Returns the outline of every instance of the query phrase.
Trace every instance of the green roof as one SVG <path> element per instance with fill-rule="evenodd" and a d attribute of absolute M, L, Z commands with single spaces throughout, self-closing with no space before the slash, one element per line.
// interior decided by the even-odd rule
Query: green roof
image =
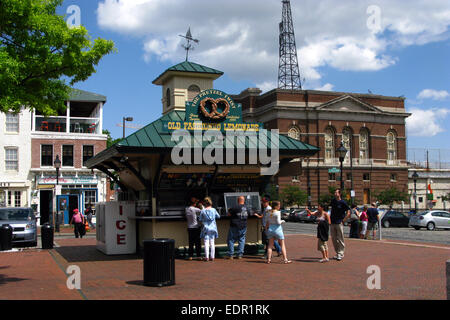
<path fill-rule="evenodd" d="M 98 94 L 82 90 L 76 89 L 72 89 L 70 94 L 69 97 L 70 101 L 74 101 L 93 102 L 106 102 L 107 98 L 105 96 Z"/>
<path fill-rule="evenodd" d="M 151 123 L 145 127 L 118 142 L 109 148 L 101 152 L 94 157 L 88 160 L 86 164 L 89 169 L 119 154 L 131 153 L 136 154 L 142 153 L 144 154 L 168 152 L 178 144 L 171 140 L 171 134 L 163 129 L 163 123 L 166 121 L 185 121 L 185 111 L 172 111 L 159 119 Z M 280 156 L 284 155 L 294 157 L 311 156 L 315 154 L 320 150 L 319 148 L 280 134 L 279 137 L 279 148 Z M 245 138 L 245 149 L 253 149 L 259 147 L 254 144 L 250 145 L 252 142 Z M 203 149 L 211 143 L 207 141 L 203 141 Z M 270 142 L 271 133 L 268 131 L 268 139 Z"/>
<path fill-rule="evenodd" d="M 163 130 L 163 121 L 185 121 L 185 112 L 179 111 L 173 111 L 154 122 L 141 129 L 133 134 L 117 143 L 118 147 L 152 148 L 157 148 L 170 149 L 176 146 L 176 142 L 172 141 L 170 133 Z M 300 152 L 304 152 L 314 154 L 320 149 L 316 147 L 280 134 L 279 137 L 279 147 L 281 153 L 288 154 Z M 245 142 L 245 146 L 247 149 L 259 147 L 256 145 L 250 145 L 248 138 Z M 210 142 L 204 140 L 203 147 L 209 146 Z M 271 137 L 270 132 L 268 132 L 268 140 Z"/>
<path fill-rule="evenodd" d="M 172 72 L 184 72 L 195 73 L 208 74 L 215 75 L 218 77 L 224 74 L 223 72 L 212 68 L 208 67 L 192 62 L 188 61 L 183 61 L 185 62 L 180 63 L 169 68 L 161 74 L 158 78 L 153 81 L 154 84 L 158 84 L 158 83 L 167 73 Z"/>

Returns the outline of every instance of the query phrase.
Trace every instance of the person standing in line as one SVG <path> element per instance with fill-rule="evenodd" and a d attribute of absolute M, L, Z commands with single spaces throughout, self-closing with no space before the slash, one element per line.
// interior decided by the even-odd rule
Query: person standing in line
<path fill-rule="evenodd" d="M 249 211 L 245 204 L 245 196 L 240 196 L 237 200 L 238 203 L 236 207 L 230 209 L 228 215 L 231 216 L 231 219 L 229 231 L 227 239 L 228 249 L 228 255 L 225 257 L 228 259 L 233 259 L 234 251 L 234 243 L 238 241 L 238 249 L 237 258 L 242 259 L 244 252 L 246 235 L 247 227 L 247 220 L 249 215 Z"/>
<path fill-rule="evenodd" d="M 311 212 L 308 208 L 306 209 L 308 213 L 317 217 L 318 224 L 317 231 L 318 245 L 318 249 L 322 254 L 323 258 L 319 262 L 323 263 L 329 261 L 328 247 L 327 243 L 329 239 L 329 227 L 331 223 L 330 217 L 327 212 L 329 208 L 325 205 L 319 204 L 317 212 Z"/>
<path fill-rule="evenodd" d="M 281 206 L 279 201 L 273 201 L 273 210 L 270 211 L 266 224 L 267 238 L 269 239 L 269 243 L 267 253 L 267 263 L 270 264 L 272 257 L 272 249 L 275 239 L 279 241 L 281 245 L 282 252 L 285 264 L 289 264 L 293 262 L 287 258 L 287 254 L 286 250 L 285 239 L 282 228 L 281 224 L 285 222 L 285 221 L 281 219 L 281 215 L 280 208 Z"/>
<path fill-rule="evenodd" d="M 344 238 L 343 223 L 349 219 L 350 215 L 350 209 L 347 203 L 341 198 L 341 189 L 336 189 L 335 193 L 335 197 L 331 201 L 331 213 L 330 217 L 331 223 L 330 228 L 333 244 L 336 254 L 337 255 L 332 258 L 340 261 L 344 258 L 345 246 Z"/>
<path fill-rule="evenodd" d="M 92 204 L 90 203 L 89 202 L 88 207 L 85 212 L 85 214 L 88 224 L 90 228 L 95 229 L 95 227 L 92 222 L 93 214 Z"/>
<path fill-rule="evenodd" d="M 263 257 L 261 258 L 266 259 L 267 259 L 268 240 L 265 229 L 268 215 L 269 215 L 272 209 L 273 208 L 269 205 L 269 201 L 266 197 L 262 199 L 262 204 L 263 210 L 262 215 L 255 214 L 258 218 L 262 219 L 262 243 L 264 244 L 265 248 L 265 252 Z M 279 245 L 277 240 L 274 240 L 274 245 L 279 257 L 282 254 L 280 245 Z"/>
<path fill-rule="evenodd" d="M 201 225 L 198 220 L 201 212 L 201 209 L 198 208 L 198 199 L 192 197 L 190 201 L 190 206 L 186 210 L 186 214 L 188 233 L 189 245 L 188 256 L 188 260 L 193 260 L 194 247 L 195 245 L 197 259 L 201 259 Z"/>
<path fill-rule="evenodd" d="M 367 213 L 368 207 L 366 206 L 364 206 L 363 211 L 360 216 L 361 225 L 361 229 L 360 238 L 362 239 L 366 239 L 367 228 L 368 224 L 368 218 Z"/>
<path fill-rule="evenodd" d="M 204 240 L 205 252 L 205 261 L 214 261 L 215 257 L 215 239 L 218 238 L 218 232 L 217 228 L 216 219 L 220 219 L 220 216 L 215 208 L 212 208 L 212 201 L 210 197 L 206 197 L 203 202 L 205 209 L 201 210 L 199 221 L 203 223 L 203 227 L 201 231 L 201 236 Z"/>
<path fill-rule="evenodd" d="M 367 210 L 368 222 L 368 237 L 370 233 L 371 230 L 372 232 L 372 239 L 375 240 L 376 238 L 376 231 L 378 227 L 379 215 L 379 213 L 377 207 L 375 203 L 372 203 L 370 208 Z"/>
<path fill-rule="evenodd" d="M 351 207 L 350 226 L 350 238 L 359 238 L 359 217 L 360 213 L 358 212 L 357 207 L 354 203 Z"/>
<path fill-rule="evenodd" d="M 75 238 L 83 238 L 83 232 L 82 228 L 84 227 L 84 218 L 82 214 L 78 209 L 74 209 L 74 213 L 69 223 L 74 225 L 74 230 Z"/>

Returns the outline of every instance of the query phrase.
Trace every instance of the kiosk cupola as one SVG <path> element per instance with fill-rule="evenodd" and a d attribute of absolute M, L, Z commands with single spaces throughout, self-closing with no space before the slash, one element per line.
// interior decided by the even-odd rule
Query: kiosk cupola
<path fill-rule="evenodd" d="M 189 61 L 185 61 L 170 68 L 163 72 L 158 78 L 153 81 L 153 84 L 162 86 L 162 94 L 163 114 L 166 114 L 172 111 L 185 111 L 185 105 L 187 101 L 191 101 L 199 92 L 209 89 L 213 89 L 213 81 L 217 79 L 223 75 L 223 72 L 204 66 Z"/>

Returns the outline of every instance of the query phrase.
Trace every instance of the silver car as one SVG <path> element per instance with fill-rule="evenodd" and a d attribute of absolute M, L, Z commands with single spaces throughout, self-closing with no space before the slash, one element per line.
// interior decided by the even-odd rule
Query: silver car
<path fill-rule="evenodd" d="M 413 215 L 410 218 L 409 225 L 413 227 L 417 230 L 421 228 L 426 228 L 431 231 L 438 229 L 450 229 L 450 213 L 445 211 L 435 210 L 430 210 L 432 211 L 427 211 Z"/>
<path fill-rule="evenodd" d="M 13 238 L 12 240 L 13 244 L 23 243 L 27 243 L 31 246 L 37 246 L 37 231 L 36 218 L 34 212 L 32 208 L 0 208 L 0 225 L 10 225 L 13 229 Z"/>

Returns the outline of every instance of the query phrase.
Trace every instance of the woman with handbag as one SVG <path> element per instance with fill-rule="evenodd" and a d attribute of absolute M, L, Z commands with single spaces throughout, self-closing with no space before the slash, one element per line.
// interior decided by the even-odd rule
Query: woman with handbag
<path fill-rule="evenodd" d="M 74 209 L 74 213 L 69 223 L 74 225 L 74 228 L 75 238 L 82 238 L 85 234 L 84 216 L 82 214 L 78 209 Z"/>

